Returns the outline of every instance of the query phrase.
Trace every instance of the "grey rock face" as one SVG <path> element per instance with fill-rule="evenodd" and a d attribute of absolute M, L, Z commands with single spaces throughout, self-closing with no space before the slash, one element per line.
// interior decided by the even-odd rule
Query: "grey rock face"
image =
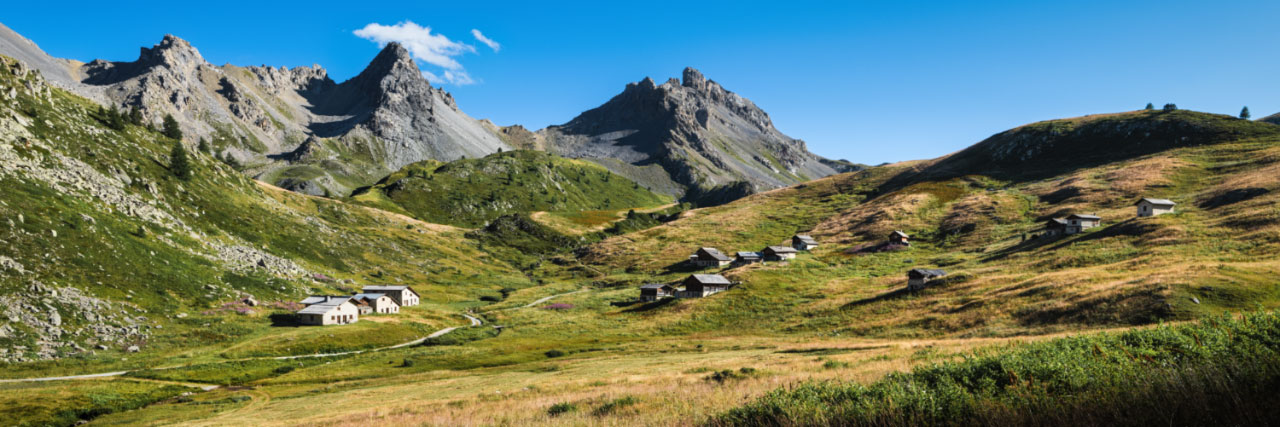
<path fill-rule="evenodd" d="M 274 181 L 278 171 L 297 166 L 317 167 L 332 176 L 296 188 L 331 190 L 335 195 L 349 192 L 338 182 L 372 182 L 404 165 L 425 159 L 448 160 L 486 155 L 510 147 L 485 126 L 461 112 L 450 94 L 429 84 L 403 46 L 393 43 L 386 46 L 359 76 L 337 85 L 319 65 L 298 68 L 217 66 L 208 63 L 193 45 L 169 34 L 153 47 L 141 49 L 136 60 L 126 62 L 98 60 L 83 65 L 49 56 L 23 37 L 0 25 L 0 52 L 32 65 L 60 85 L 79 94 L 122 109 L 139 108 L 145 121 L 158 124 L 166 113 L 175 116 L 190 144 L 203 137 L 249 167 L 245 172 Z M 292 156 L 302 141 L 317 137 L 336 149 L 322 160 Z"/>
<path fill-rule="evenodd" d="M 749 100 L 725 89 L 693 68 L 685 68 L 682 81 L 671 79 L 660 85 L 648 78 L 628 85 L 623 92 L 601 106 L 583 113 L 568 123 L 539 131 L 546 140 L 549 149 L 562 155 L 593 160 L 619 173 L 661 190 L 661 183 L 647 182 L 635 169 L 653 163 L 660 165 L 673 182 L 679 184 L 675 194 L 710 194 L 706 191 L 742 180 L 763 191 L 850 170 L 840 163 L 832 162 L 808 152 L 804 142 L 787 136 L 774 128 L 768 115 Z M 686 193 L 695 187 L 700 191 Z"/>

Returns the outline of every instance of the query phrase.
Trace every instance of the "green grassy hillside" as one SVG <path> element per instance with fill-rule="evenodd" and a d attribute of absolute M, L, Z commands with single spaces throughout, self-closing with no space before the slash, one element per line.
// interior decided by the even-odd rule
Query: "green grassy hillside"
<path fill-rule="evenodd" d="M 189 180 L 178 179 L 170 169 L 171 140 L 140 126 L 109 127 L 98 106 L 45 84 L 39 76 L 14 61 L 0 58 L 0 86 L 17 96 L 0 105 L 0 239 L 0 312 L 0 357 L 11 362 L 63 358 L 60 362 L 31 365 L 55 369 L 78 364 L 145 364 L 157 358 L 214 356 L 239 342 L 257 341 L 262 354 L 287 354 L 292 346 L 302 353 L 311 349 L 271 340 L 296 328 L 286 326 L 292 302 L 308 294 L 348 292 L 364 284 L 413 284 L 428 303 L 384 329 L 385 335 L 354 334 L 323 347 L 328 350 L 389 344 L 390 337 L 416 337 L 439 326 L 462 322 L 454 313 L 486 292 L 529 285 L 526 277 L 502 261 L 491 258 L 457 228 L 425 223 L 382 211 L 283 191 L 251 180 L 188 143 L 193 175 Z M 119 356 L 133 345 L 142 352 L 126 361 Z M 257 305 L 241 302 L 250 296 Z"/>
<path fill-rule="evenodd" d="M 424 221 L 468 227 L 477 227 L 506 214 L 542 211 L 567 212 L 640 208 L 670 203 L 669 197 L 656 194 L 593 163 L 562 158 L 545 152 L 520 150 L 494 154 L 478 159 L 464 159 L 448 163 L 426 161 L 408 165 L 370 188 L 359 192 L 351 197 L 356 202 L 391 210 L 401 211 Z"/>
<path fill-rule="evenodd" d="M 1224 313 L 1280 308 L 1280 160 L 1280 127 L 1190 111 L 1126 113 L 1056 121 L 1011 130 L 951 157 L 874 167 L 746 197 L 720 206 L 688 211 L 591 165 L 520 151 L 447 164 L 415 164 L 346 203 L 281 191 L 246 179 L 207 155 L 193 154 L 194 178 L 182 182 L 168 170 L 169 141 L 143 128 L 109 129 L 92 104 L 43 86 L 8 62 L 0 70 L 0 85 L 18 90 L 14 107 L 0 107 L 0 231 L 0 311 L 0 347 L 24 359 L 3 365 L 6 378 L 126 370 L 118 400 L 90 380 L 43 385 L 0 383 L 0 392 L 39 392 L 50 401 L 29 409 L 33 423 L 92 417 L 100 424 L 198 424 L 685 425 L 702 422 L 841 423 L 850 414 L 881 414 L 883 420 L 1013 420 L 1024 413 L 1069 414 L 1084 402 L 1118 396 L 1134 403 L 1180 390 L 1243 390 L 1267 397 L 1275 382 L 1249 382 L 1246 374 L 1273 378 L 1274 314 L 1193 326 L 1034 344 L 1064 335 L 1149 328 L 1156 323 L 1216 319 Z M 306 329 L 289 324 L 287 302 L 308 293 L 342 293 L 365 283 L 414 284 L 426 304 L 352 325 Z M 693 270 L 682 263 L 699 246 L 731 252 L 785 243 L 797 232 L 811 234 L 824 245 L 789 262 Z M 742 285 L 707 298 L 638 303 L 639 284 L 679 281 L 692 272 L 723 273 Z M 462 323 L 464 309 L 486 322 L 419 345 L 303 360 L 270 357 L 382 347 Z M 1102 227 L 1062 238 L 1037 237 L 1046 218 L 1092 212 L 1104 217 Z M 1136 219 L 1131 204 L 1141 196 L 1178 201 L 1178 214 Z M 907 292 L 905 271 L 915 267 L 942 268 L 950 274 L 923 291 Z M 1219 374 L 1207 389 L 1123 381 L 1153 377 L 1188 382 Z M 910 233 L 913 244 L 904 250 L 878 246 L 893 229 Z M 1237 357 L 1264 362 L 1234 370 L 1208 363 Z M 222 385 L 173 400 L 171 386 Z M 92 415 L 56 411 L 89 400 Z M 468 230 L 410 219 L 444 217 Z M 15 413 L 23 401 L 0 401 L 0 412 Z M 47 347 L 62 359 L 33 363 Z M 105 342 L 93 325 L 116 327 Z M 840 382 L 778 391 L 780 385 Z M 56 311 L 60 338 L 48 334 Z M 1064 389 L 1075 399 L 1054 403 Z M 1100 380 L 1124 387 L 1095 387 Z M 242 303 L 248 293 L 261 304 Z"/>

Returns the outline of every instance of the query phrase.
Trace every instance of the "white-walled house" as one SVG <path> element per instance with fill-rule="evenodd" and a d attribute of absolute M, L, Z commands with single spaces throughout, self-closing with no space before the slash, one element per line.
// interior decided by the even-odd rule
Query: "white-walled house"
<path fill-rule="evenodd" d="M 1176 203 L 1170 200 L 1165 199 L 1141 198 L 1135 205 L 1138 217 L 1148 217 L 1171 213 L 1174 213 Z"/>
<path fill-rule="evenodd" d="M 297 312 L 298 318 L 300 323 L 306 325 L 337 325 L 354 323 L 359 320 L 359 309 L 349 300 L 344 300 L 338 303 L 323 303 L 311 305 Z"/>
<path fill-rule="evenodd" d="M 408 286 L 400 285 L 388 285 L 384 286 L 365 286 L 361 292 L 368 294 L 375 293 L 387 295 L 397 304 L 401 307 L 413 306 L 418 305 L 420 301 L 420 297 L 418 293 Z"/>

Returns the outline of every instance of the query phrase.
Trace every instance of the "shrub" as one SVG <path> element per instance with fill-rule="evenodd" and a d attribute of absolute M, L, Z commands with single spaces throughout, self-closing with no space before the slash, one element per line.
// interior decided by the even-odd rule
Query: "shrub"
<path fill-rule="evenodd" d="M 489 295 L 484 295 L 479 298 L 481 300 L 479 301 L 490 302 L 499 302 L 503 299 L 501 297 Z"/>
<path fill-rule="evenodd" d="M 413 359 L 406 358 L 405 360 L 404 358 L 400 366 L 403 367 L 412 367 L 416 364 L 415 363 Z"/>
<path fill-rule="evenodd" d="M 613 400 L 601 406 L 594 411 L 594 415 L 598 416 L 602 416 L 610 414 L 620 409 L 634 405 L 640 401 L 632 396 L 624 396 L 624 397 Z"/>
<path fill-rule="evenodd" d="M 557 349 L 552 349 L 554 350 L 549 350 L 544 353 L 546 357 L 551 358 L 555 358 L 565 356 L 566 354 L 565 352 Z"/>
<path fill-rule="evenodd" d="M 548 415 L 553 416 L 557 416 L 565 413 L 572 412 L 577 410 L 577 406 L 575 404 L 566 402 L 562 402 L 552 405 L 548 410 Z"/>
<path fill-rule="evenodd" d="M 295 370 L 295 367 L 291 366 L 282 366 L 273 370 L 274 373 L 279 375 L 283 375 L 291 372 Z"/>
<path fill-rule="evenodd" d="M 738 380 L 748 378 L 756 375 L 757 371 L 755 368 L 747 367 L 743 367 L 736 371 L 727 369 L 715 372 L 704 379 L 719 383 L 723 383 L 732 380 Z"/>
<path fill-rule="evenodd" d="M 849 367 L 849 363 L 840 361 L 832 360 L 828 360 L 822 365 L 826 369 L 832 369 L 845 368 Z"/>

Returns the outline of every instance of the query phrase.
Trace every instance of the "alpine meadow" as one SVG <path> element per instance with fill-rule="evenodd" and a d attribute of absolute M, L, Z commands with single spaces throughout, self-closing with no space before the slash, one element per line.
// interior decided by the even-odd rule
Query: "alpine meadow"
<path fill-rule="evenodd" d="M 148 10 L 137 27 L 115 33 L 96 20 L 118 16 L 97 4 L 65 15 L 48 5 L 24 5 L 0 24 L 0 413 L 4 425 L 304 425 L 1103 426 L 1280 424 L 1280 114 L 1261 114 L 1280 93 L 1266 78 L 1280 68 L 1265 52 L 1228 46 L 1236 28 L 1258 41 L 1276 40 L 1274 5 L 1252 9 L 1198 4 L 1160 19 L 1240 19 L 1235 25 L 1191 29 L 1139 51 L 1122 51 L 1099 39 L 1140 18 L 1128 5 L 1085 18 L 1072 12 L 980 5 L 931 11 L 861 4 L 727 15 L 712 23 L 691 17 L 722 6 L 708 3 L 665 12 L 592 9 L 405 5 L 374 14 L 327 4 L 285 19 Z M 946 25 L 948 36 L 895 41 L 891 25 Z M 1124 67 L 1185 58 L 1187 70 L 1148 73 Z M 246 64 L 278 55 L 283 63 L 334 61 L 333 67 Z M 1062 43 L 1073 43 L 1079 67 L 1063 72 Z M 270 35 L 304 28 L 312 40 L 270 41 Z M 134 57 L 119 57 L 142 32 L 148 41 Z M 994 40 L 978 26 L 1026 38 Z M 1032 16 L 1044 29 L 999 20 Z M 1214 32 L 1212 46 L 1185 41 Z M 907 102 L 936 105 L 892 113 Z"/>

